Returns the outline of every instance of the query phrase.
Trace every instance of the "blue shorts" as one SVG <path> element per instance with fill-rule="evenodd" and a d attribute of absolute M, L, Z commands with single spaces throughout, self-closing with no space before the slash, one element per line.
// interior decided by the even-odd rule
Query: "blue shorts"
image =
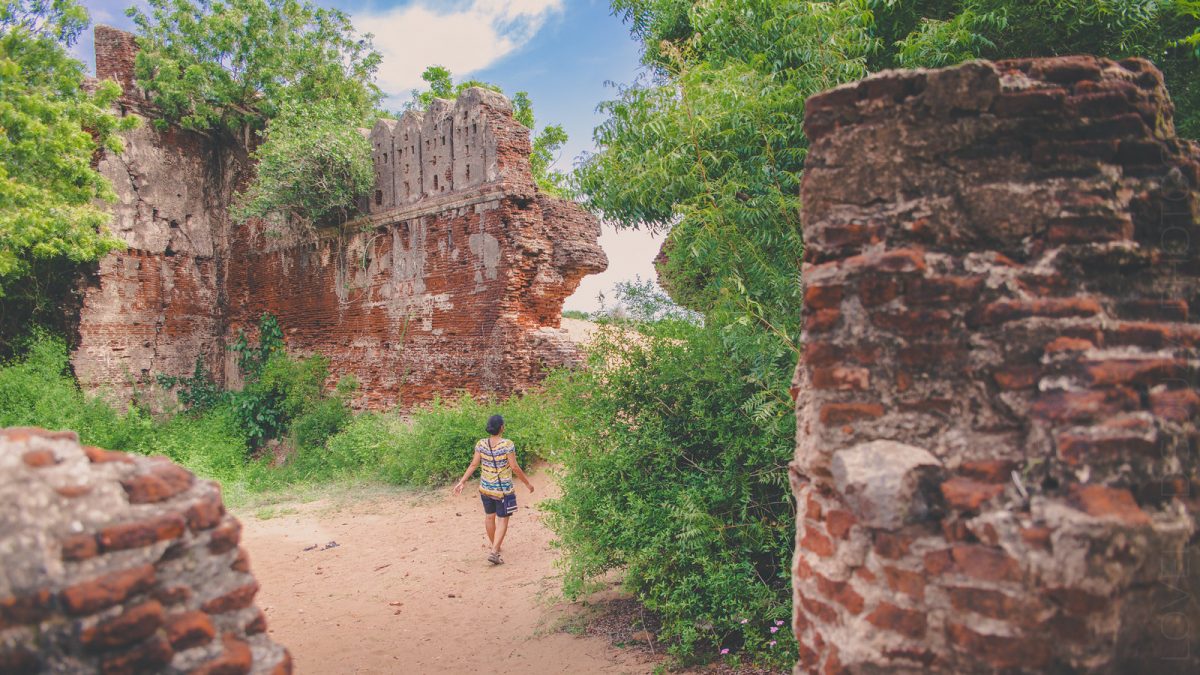
<path fill-rule="evenodd" d="M 486 514 L 504 518 L 511 516 L 517 509 L 515 492 L 507 495 L 502 499 L 495 498 L 481 493 L 480 496 Z"/>

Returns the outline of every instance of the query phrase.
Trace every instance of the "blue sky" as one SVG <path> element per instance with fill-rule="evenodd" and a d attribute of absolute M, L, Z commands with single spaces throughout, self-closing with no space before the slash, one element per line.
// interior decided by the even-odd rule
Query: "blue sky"
<path fill-rule="evenodd" d="M 558 164 L 568 170 L 576 157 L 592 148 L 592 129 L 603 119 L 595 110 L 597 103 L 615 96 L 607 82 L 629 83 L 637 76 L 639 51 L 624 25 L 610 13 L 607 0 L 316 0 L 317 4 L 340 8 L 351 16 L 360 31 L 373 33 L 384 60 L 378 79 L 394 108 L 409 97 L 409 90 L 422 84 L 418 76 L 427 65 L 438 64 L 449 68 L 458 79 L 468 76 L 497 84 L 507 92 L 529 91 L 539 123 L 562 123 L 570 138 Z M 566 309 L 595 310 L 597 296 L 601 291 L 611 298 L 612 284 L 635 277 L 654 278 L 651 262 L 660 243 L 641 232 L 617 232 L 606 226 L 601 242 L 610 257 L 608 272 L 585 279 L 578 292 L 567 301 Z M 96 22 L 130 29 L 124 9 L 139 0 L 82 0 Z M 76 54 L 91 65 L 93 48 L 90 33 L 76 47 Z"/>

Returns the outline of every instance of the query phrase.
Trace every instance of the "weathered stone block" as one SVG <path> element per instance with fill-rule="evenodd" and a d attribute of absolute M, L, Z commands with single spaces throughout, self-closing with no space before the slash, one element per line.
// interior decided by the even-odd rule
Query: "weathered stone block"
<path fill-rule="evenodd" d="M 927 451 L 917 447 L 887 440 L 879 440 L 857 445 L 837 452 L 833 455 L 831 466 L 834 485 L 845 502 L 850 505 L 856 518 L 870 527 L 893 529 L 928 516 L 932 507 L 929 492 L 936 489 L 941 463 Z"/>

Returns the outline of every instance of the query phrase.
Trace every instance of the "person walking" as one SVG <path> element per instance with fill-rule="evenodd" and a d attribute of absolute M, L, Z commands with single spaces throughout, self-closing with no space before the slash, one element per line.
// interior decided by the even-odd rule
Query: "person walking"
<path fill-rule="evenodd" d="M 489 436 L 478 441 L 475 446 L 473 459 L 460 479 L 454 486 L 454 494 L 459 495 L 477 467 L 481 467 L 479 489 L 485 516 L 485 529 L 491 548 L 488 559 L 493 564 L 502 564 L 501 547 L 507 531 L 509 518 L 517 509 L 515 490 L 513 480 L 514 475 L 522 481 L 531 494 L 535 489 L 517 462 L 515 447 L 512 441 L 503 437 L 505 427 L 502 415 L 493 415 L 487 420 L 486 429 Z"/>

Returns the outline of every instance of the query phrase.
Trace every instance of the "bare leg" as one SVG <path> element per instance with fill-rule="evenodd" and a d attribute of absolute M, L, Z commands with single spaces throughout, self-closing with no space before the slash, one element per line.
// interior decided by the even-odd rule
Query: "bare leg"
<path fill-rule="evenodd" d="M 507 517 L 495 519 L 498 521 L 495 526 L 495 534 L 493 546 L 493 549 L 497 554 L 501 552 L 501 546 L 507 531 L 509 518 Z"/>
<path fill-rule="evenodd" d="M 493 514 L 485 514 L 485 531 L 489 542 L 489 546 L 494 548 L 494 541 L 496 529 L 496 516 Z"/>

